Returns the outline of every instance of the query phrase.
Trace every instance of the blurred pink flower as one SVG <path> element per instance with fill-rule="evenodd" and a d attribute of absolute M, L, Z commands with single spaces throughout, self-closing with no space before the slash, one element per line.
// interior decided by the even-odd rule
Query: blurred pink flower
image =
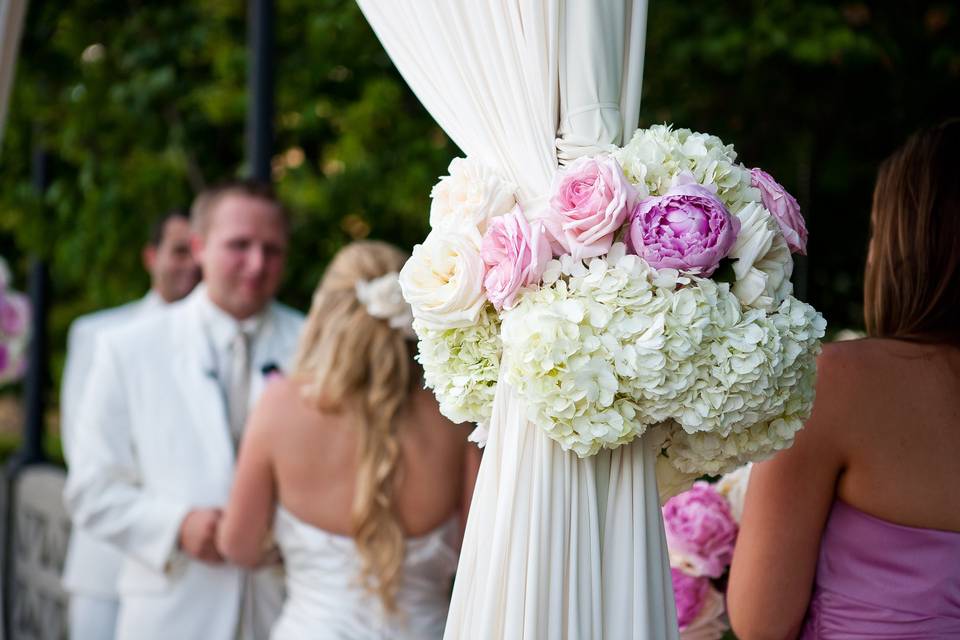
<path fill-rule="evenodd" d="M 680 624 L 680 640 L 720 640 L 728 628 L 726 620 L 724 596 L 708 583 L 698 611 L 694 618 L 685 624 Z"/>
<path fill-rule="evenodd" d="M 691 576 L 676 568 L 671 568 L 671 575 L 677 612 L 678 624 L 682 629 L 695 619 L 701 608 L 705 597 L 710 586 L 708 578 Z"/>
<path fill-rule="evenodd" d="M 29 319 L 29 301 L 23 294 L 12 291 L 0 292 L 0 333 L 10 338 L 20 337 L 26 332 Z"/>
<path fill-rule="evenodd" d="M 692 575 L 715 577 L 721 576 L 730 564 L 738 530 L 728 503 L 708 482 L 697 482 L 691 489 L 668 500 L 662 509 L 667 540 L 672 565 L 683 569 Z"/>

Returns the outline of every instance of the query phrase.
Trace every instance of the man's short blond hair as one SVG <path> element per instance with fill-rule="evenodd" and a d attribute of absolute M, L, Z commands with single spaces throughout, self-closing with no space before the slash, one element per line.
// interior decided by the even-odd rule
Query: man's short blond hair
<path fill-rule="evenodd" d="M 201 236 L 206 236 L 210 224 L 211 214 L 222 199 L 232 195 L 258 199 L 273 205 L 282 218 L 283 224 L 289 230 L 289 214 L 277 196 L 272 185 L 266 182 L 254 180 L 235 180 L 222 183 L 205 189 L 196 196 L 191 206 L 190 213 L 190 222 L 194 231 Z"/>

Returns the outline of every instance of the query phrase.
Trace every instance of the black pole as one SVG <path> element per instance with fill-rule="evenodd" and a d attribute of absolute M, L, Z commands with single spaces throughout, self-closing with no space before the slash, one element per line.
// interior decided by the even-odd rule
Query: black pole
<path fill-rule="evenodd" d="M 31 261 L 29 290 L 32 312 L 28 366 L 24 386 L 24 411 L 25 417 L 23 442 L 19 457 L 20 464 L 33 464 L 46 461 L 43 445 L 43 437 L 45 430 L 44 410 L 49 373 L 46 328 L 49 277 L 47 263 L 34 257 Z"/>
<path fill-rule="evenodd" d="M 247 145 L 246 153 L 249 173 L 252 178 L 265 181 L 271 181 L 271 161 L 273 141 L 274 41 L 273 35 L 274 23 L 274 5 L 272 0 L 248 0 L 248 36 L 249 58 L 247 133 L 246 141 Z"/>
<path fill-rule="evenodd" d="M 12 615 L 15 586 L 13 545 L 16 503 L 15 485 L 20 473 L 26 466 L 47 462 L 43 447 L 43 437 L 45 429 L 44 409 L 49 370 L 46 328 L 48 299 L 48 279 L 47 264 L 41 259 L 33 257 L 30 264 L 29 295 L 31 306 L 31 336 L 28 351 L 28 361 L 24 384 L 24 413 L 23 440 L 20 448 L 3 468 L 4 500 L 1 532 L 3 560 L 2 565 L 2 627 L 3 637 L 13 637 Z M 39 126 L 34 131 L 34 148 L 32 158 L 32 169 L 33 185 L 42 199 L 49 182 L 49 157 L 39 141 Z"/>
<path fill-rule="evenodd" d="M 49 373 L 47 334 L 46 329 L 47 323 L 49 292 L 48 266 L 44 260 L 34 257 L 31 261 L 29 285 L 29 294 L 31 305 L 31 338 L 28 353 L 28 365 L 24 382 L 24 427 L 23 442 L 17 460 L 20 465 L 32 464 L 47 461 L 43 448 L 43 437 L 45 430 L 45 404 Z M 38 141 L 33 151 L 32 166 L 33 185 L 42 200 L 49 183 L 49 156 Z"/>

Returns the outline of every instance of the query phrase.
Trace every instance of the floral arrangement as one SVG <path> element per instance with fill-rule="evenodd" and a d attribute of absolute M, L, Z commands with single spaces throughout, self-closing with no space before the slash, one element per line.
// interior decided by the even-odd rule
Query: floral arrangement
<path fill-rule="evenodd" d="M 662 509 L 681 640 L 715 640 L 723 638 L 729 627 L 726 616 L 723 588 L 732 558 L 750 469 L 748 464 L 723 477 L 716 485 L 699 481 L 690 489 L 668 500 Z"/>
<path fill-rule="evenodd" d="M 660 125 L 638 130 L 626 146 L 575 161 L 558 171 L 546 203 L 524 209 L 517 203 L 515 185 L 473 159 L 456 158 L 431 193 L 430 233 L 400 272 L 400 285 L 412 309 L 426 385 L 435 391 L 444 414 L 456 422 L 488 422 L 496 386 L 510 384 L 528 405 L 529 419 L 563 447 L 583 457 L 622 445 L 653 428 L 663 441 L 657 475 L 672 494 L 703 473 L 718 474 L 787 447 L 811 412 L 817 354 L 826 323 L 816 310 L 792 296 L 793 253 L 805 253 L 807 232 L 796 200 L 765 172 L 737 164 L 735 150 L 713 136 Z"/>
<path fill-rule="evenodd" d="M 26 349 L 29 341 L 30 307 L 28 298 L 23 294 L 9 288 L 11 276 L 7 263 L 0 257 L 0 384 L 14 382 L 23 376 L 26 364 Z"/>

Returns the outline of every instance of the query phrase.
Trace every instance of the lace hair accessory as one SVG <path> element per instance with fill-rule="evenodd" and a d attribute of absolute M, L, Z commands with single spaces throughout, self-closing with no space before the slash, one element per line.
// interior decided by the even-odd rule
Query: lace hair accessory
<path fill-rule="evenodd" d="M 364 306 L 369 314 L 374 317 L 387 320 L 390 327 L 400 330 L 409 338 L 417 337 L 412 328 L 413 316 L 410 306 L 403 297 L 397 272 L 391 272 L 377 278 L 358 281 L 355 285 L 357 298 Z"/>

